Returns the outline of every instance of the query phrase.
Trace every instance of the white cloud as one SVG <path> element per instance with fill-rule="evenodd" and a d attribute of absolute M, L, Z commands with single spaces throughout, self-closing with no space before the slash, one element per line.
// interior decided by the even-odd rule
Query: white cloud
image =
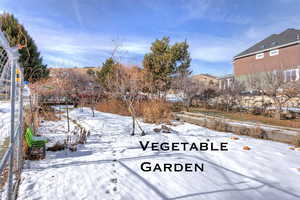
<path fill-rule="evenodd" d="M 218 21 L 237 24 L 247 24 L 251 22 L 252 21 L 249 17 L 243 16 L 238 15 L 237 12 L 233 12 L 233 3 L 225 0 L 213 0 L 215 1 L 207 0 L 182 0 L 183 4 L 182 8 L 184 9 L 186 13 L 182 19 L 183 22 L 195 19 L 206 19 L 212 21 Z M 230 4 L 229 8 L 231 8 L 232 9 L 228 9 L 228 4 Z"/>
<path fill-rule="evenodd" d="M 235 55 L 246 48 L 247 44 L 248 43 L 241 40 L 237 38 L 239 37 L 234 38 L 234 37 L 230 38 L 218 37 L 214 36 L 200 35 L 199 38 L 201 38 L 200 40 L 196 38 L 189 39 L 188 41 L 190 45 L 191 54 L 191 58 L 207 62 L 215 63 L 218 62 L 230 62 Z"/>
<path fill-rule="evenodd" d="M 50 64 L 51 62 L 51 67 L 80 67 L 82 66 L 82 62 L 77 62 L 73 60 L 75 59 L 68 59 L 55 56 L 49 55 L 48 54 L 45 58 Z"/>
<path fill-rule="evenodd" d="M 192 51 L 191 56 L 194 59 L 196 59 L 208 62 L 225 62 L 230 61 L 234 54 L 229 48 L 222 46 L 206 46 L 202 47 L 197 47 Z"/>
<path fill-rule="evenodd" d="M 126 62 L 130 62 L 130 55 L 132 55 L 133 62 L 137 61 L 134 55 L 138 55 L 142 56 L 149 51 L 151 43 L 155 38 L 147 38 L 129 37 L 125 39 L 120 39 L 117 37 L 110 36 L 93 33 L 72 32 L 72 31 L 49 28 L 45 28 L 38 26 L 30 25 L 30 32 L 41 50 L 46 60 L 50 60 L 47 55 L 49 54 L 55 54 L 56 61 L 60 62 L 71 56 L 75 58 L 85 58 L 85 56 L 90 54 L 94 55 L 96 54 L 103 57 L 109 57 L 117 46 L 121 46 L 118 49 L 120 57 L 126 57 Z M 237 41 L 237 39 L 225 38 L 203 35 L 192 36 L 188 41 L 190 45 L 191 55 L 192 59 L 201 60 L 207 62 L 230 62 L 233 56 L 238 53 L 245 46 L 241 41 Z M 177 38 L 171 38 L 172 42 L 182 41 L 185 39 L 179 37 Z M 83 61 L 84 65 L 88 65 L 88 61 Z M 54 61 L 54 57 L 50 57 L 52 61 Z M 67 62 L 73 65 L 76 65 L 71 62 Z M 75 64 L 78 65 L 79 61 Z M 202 38 L 201 40 L 197 38 Z"/>
<path fill-rule="evenodd" d="M 116 44 L 113 42 L 114 38 L 113 36 L 104 35 L 93 33 L 82 33 L 64 30 L 56 30 L 44 28 L 36 27 L 32 27 L 30 31 L 32 35 L 36 42 L 43 51 L 54 51 L 66 54 L 70 54 L 72 55 L 89 53 L 93 52 L 98 51 L 112 52 L 116 45 L 120 45 L 121 46 L 119 50 L 124 51 L 128 51 L 129 53 L 140 54 L 146 52 L 147 42 L 138 38 L 133 38 L 118 42 L 121 44 Z"/>

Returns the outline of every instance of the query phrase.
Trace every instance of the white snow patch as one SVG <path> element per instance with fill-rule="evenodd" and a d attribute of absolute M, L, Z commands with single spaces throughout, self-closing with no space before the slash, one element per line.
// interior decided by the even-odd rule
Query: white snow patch
<path fill-rule="evenodd" d="M 89 108 L 70 110 L 70 116 L 92 132 L 86 144 L 81 146 L 77 152 L 47 152 L 46 160 L 26 162 L 19 191 L 19 199 L 25 200 L 38 199 L 68 199 L 72 200 L 95 199 L 153 200 L 164 199 L 186 199 L 205 200 L 220 199 L 224 200 L 249 199 L 262 200 L 284 199 L 295 200 L 300 198 L 300 173 L 296 170 L 292 170 L 300 167 L 299 151 L 288 150 L 289 145 L 270 141 L 255 139 L 239 135 L 240 140 L 230 140 L 232 134 L 214 131 L 187 123 L 172 127 L 177 133 L 171 133 L 159 134 L 152 131 L 158 125 L 141 123 L 147 134 L 146 136 L 130 136 L 131 130 L 131 118 L 107 113 L 95 112 L 94 118 Z M 229 142 L 229 152 L 215 152 L 211 151 L 205 152 L 164 152 L 142 151 L 138 141 L 165 142 L 197 142 L 208 140 L 216 142 Z M 149 161 L 153 163 L 204 163 L 205 169 L 204 173 L 198 172 L 143 172 L 140 167 L 143 161 Z M 43 136 L 54 136 L 66 128 L 66 120 L 59 122 L 44 122 L 39 130 L 44 132 Z M 251 151 L 245 151 L 241 148 L 245 145 L 251 146 Z"/>

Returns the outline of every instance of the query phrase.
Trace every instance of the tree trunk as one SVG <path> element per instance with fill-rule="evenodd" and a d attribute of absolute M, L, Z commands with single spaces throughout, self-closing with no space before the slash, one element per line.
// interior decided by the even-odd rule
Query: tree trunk
<path fill-rule="evenodd" d="M 67 119 L 68 129 L 68 133 L 70 130 L 69 117 L 69 113 L 68 106 L 67 104 Z"/>
<path fill-rule="evenodd" d="M 135 118 L 133 114 L 132 116 L 132 121 L 133 119 L 132 123 L 133 127 L 132 125 L 132 131 L 131 135 L 134 136 L 135 134 Z"/>

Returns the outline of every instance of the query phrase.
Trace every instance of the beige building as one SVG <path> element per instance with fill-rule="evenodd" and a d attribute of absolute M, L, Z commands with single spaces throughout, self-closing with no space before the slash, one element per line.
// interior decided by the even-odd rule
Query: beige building
<path fill-rule="evenodd" d="M 200 74 L 192 76 L 192 79 L 196 80 L 203 83 L 207 86 L 218 86 L 218 78 L 214 76 L 207 74 Z"/>
<path fill-rule="evenodd" d="M 228 74 L 218 78 L 218 88 L 222 90 L 228 89 L 233 83 L 234 81 L 234 76 L 232 74 Z"/>

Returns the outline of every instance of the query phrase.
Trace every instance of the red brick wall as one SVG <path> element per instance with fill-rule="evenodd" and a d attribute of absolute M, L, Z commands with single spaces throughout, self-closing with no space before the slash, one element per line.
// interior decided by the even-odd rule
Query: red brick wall
<path fill-rule="evenodd" d="M 300 44 L 295 45 L 282 48 L 279 49 L 279 55 L 271 56 L 269 55 L 269 51 L 264 52 L 264 58 L 260 59 L 256 59 L 256 55 L 254 55 L 246 57 L 236 59 L 233 64 L 234 66 L 234 72 L 235 76 L 237 76 L 249 74 L 259 72 L 272 71 L 278 69 L 286 69 L 298 66 L 300 66 Z"/>

